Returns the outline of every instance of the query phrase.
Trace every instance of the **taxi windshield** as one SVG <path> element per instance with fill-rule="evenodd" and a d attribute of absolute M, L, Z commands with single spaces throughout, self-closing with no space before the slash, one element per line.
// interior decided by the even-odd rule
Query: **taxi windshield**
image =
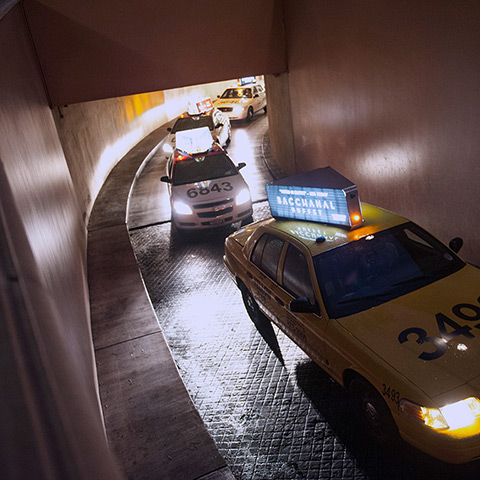
<path fill-rule="evenodd" d="M 197 182 L 236 175 L 238 174 L 238 170 L 231 160 L 227 155 L 222 153 L 214 155 L 188 157 L 180 161 L 176 161 L 173 168 L 172 183 L 173 186 L 183 185 Z"/>
<path fill-rule="evenodd" d="M 212 117 L 203 115 L 204 116 L 190 116 L 182 117 L 178 118 L 173 127 L 170 133 L 176 133 L 180 131 L 188 130 L 193 129 L 204 127 L 208 127 L 212 131 L 214 128 Z"/>
<path fill-rule="evenodd" d="M 243 88 L 231 88 L 233 89 L 229 89 L 225 90 L 221 96 L 221 98 L 252 98 L 252 90 L 249 88 L 241 89 Z"/>
<path fill-rule="evenodd" d="M 325 252 L 314 257 L 315 271 L 325 304 L 330 318 L 339 318 L 363 311 L 428 285 L 461 269 L 466 264 L 449 249 L 416 224 L 409 222 L 375 234 L 366 236 L 358 240 Z"/>

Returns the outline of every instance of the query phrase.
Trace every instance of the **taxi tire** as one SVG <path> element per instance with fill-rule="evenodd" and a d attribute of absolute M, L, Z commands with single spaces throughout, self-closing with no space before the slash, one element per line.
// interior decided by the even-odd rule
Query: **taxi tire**
<path fill-rule="evenodd" d="M 246 120 L 247 122 L 251 122 L 253 118 L 254 114 L 253 108 L 251 107 L 249 107 L 247 113 Z"/>
<path fill-rule="evenodd" d="M 349 391 L 353 399 L 358 419 L 360 424 L 369 436 L 380 446 L 393 445 L 397 443 L 399 439 L 399 433 L 390 411 L 384 400 L 375 388 L 368 382 L 362 378 L 358 377 L 352 380 L 349 385 Z"/>

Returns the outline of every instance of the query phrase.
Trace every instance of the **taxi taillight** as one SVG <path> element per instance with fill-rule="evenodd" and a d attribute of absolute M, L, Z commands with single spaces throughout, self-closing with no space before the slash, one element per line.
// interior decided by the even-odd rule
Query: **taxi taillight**
<path fill-rule="evenodd" d="M 189 156 L 188 155 L 184 155 L 180 154 L 175 157 L 175 162 L 184 160 L 185 159 L 189 158 Z"/>

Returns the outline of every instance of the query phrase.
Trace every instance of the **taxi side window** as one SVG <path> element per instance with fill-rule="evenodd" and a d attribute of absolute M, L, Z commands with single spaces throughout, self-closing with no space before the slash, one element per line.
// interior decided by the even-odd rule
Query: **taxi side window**
<path fill-rule="evenodd" d="M 307 297 L 312 306 L 316 304 L 315 296 L 307 261 L 304 255 L 298 248 L 291 244 L 288 244 L 286 255 L 283 268 L 283 279 L 282 284 L 285 289 L 296 298 Z"/>
<path fill-rule="evenodd" d="M 284 241 L 276 236 L 268 234 L 264 234 L 257 243 L 252 253 L 251 261 L 267 275 L 274 280 L 276 280 L 276 276 L 278 264 Z"/>

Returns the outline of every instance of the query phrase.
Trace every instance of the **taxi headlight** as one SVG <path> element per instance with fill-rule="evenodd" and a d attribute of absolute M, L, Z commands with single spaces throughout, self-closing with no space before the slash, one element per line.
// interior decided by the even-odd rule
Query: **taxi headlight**
<path fill-rule="evenodd" d="M 171 145 L 167 143 L 166 142 L 163 146 L 163 151 L 166 153 L 172 153 L 173 151 L 173 149 Z"/>
<path fill-rule="evenodd" d="M 448 429 L 455 430 L 468 427 L 474 424 L 480 416 L 480 400 L 474 396 L 469 398 L 450 404 L 440 408 L 428 408 L 417 405 L 407 400 L 401 400 L 400 405 L 400 411 L 421 421 L 426 425 L 437 430 L 443 430 Z"/>
<path fill-rule="evenodd" d="M 245 188 L 241 190 L 236 197 L 236 205 L 239 206 L 244 204 L 250 201 L 250 199 L 251 199 L 249 190 L 246 188 Z"/>
<path fill-rule="evenodd" d="M 192 210 L 190 206 L 183 202 L 178 201 L 174 202 L 173 207 L 176 213 L 180 215 L 192 215 Z"/>

